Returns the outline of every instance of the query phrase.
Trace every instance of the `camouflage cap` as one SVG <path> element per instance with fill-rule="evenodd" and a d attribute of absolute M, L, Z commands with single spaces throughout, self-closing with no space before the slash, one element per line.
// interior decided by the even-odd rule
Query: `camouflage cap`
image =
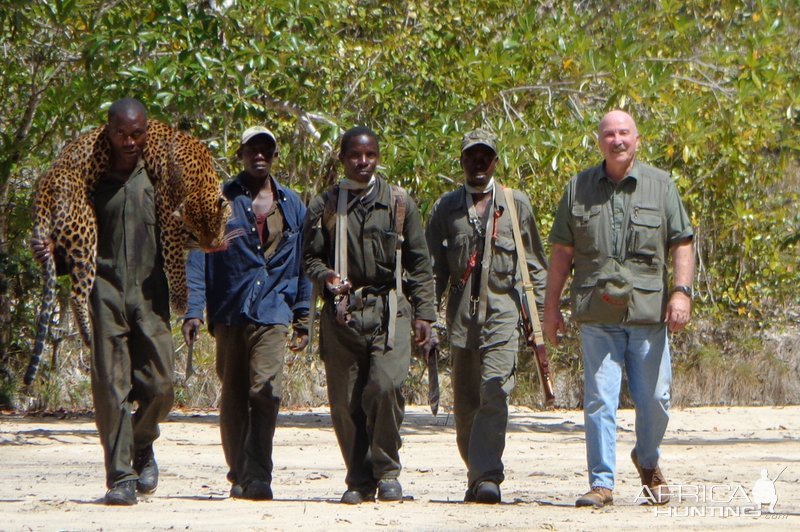
<path fill-rule="evenodd" d="M 478 128 L 463 135 L 461 151 L 462 152 L 476 145 L 485 145 L 497 153 L 495 142 L 497 138 L 494 134 L 486 130 Z"/>
<path fill-rule="evenodd" d="M 263 135 L 268 136 L 277 146 L 277 140 L 274 134 L 270 130 L 265 127 L 261 126 L 253 126 L 246 129 L 243 133 L 241 139 L 241 145 L 245 144 L 254 138 L 258 136 Z"/>

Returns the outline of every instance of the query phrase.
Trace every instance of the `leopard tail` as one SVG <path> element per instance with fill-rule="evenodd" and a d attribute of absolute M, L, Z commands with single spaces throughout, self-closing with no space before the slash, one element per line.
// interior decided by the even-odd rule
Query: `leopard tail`
<path fill-rule="evenodd" d="M 25 373 L 23 380 L 24 384 L 28 385 L 32 384 L 36 376 L 45 344 L 46 339 L 48 335 L 51 323 L 51 319 L 56 305 L 56 283 L 57 277 L 56 273 L 55 258 L 51 255 L 43 265 L 44 282 L 43 287 L 42 301 L 36 324 L 36 332 L 33 350 L 28 367 Z"/>

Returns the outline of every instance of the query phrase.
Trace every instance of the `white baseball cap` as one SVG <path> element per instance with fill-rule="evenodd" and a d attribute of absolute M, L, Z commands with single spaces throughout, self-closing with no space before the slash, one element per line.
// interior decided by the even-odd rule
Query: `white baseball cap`
<path fill-rule="evenodd" d="M 243 133 L 241 139 L 241 145 L 245 144 L 254 138 L 261 135 L 267 135 L 277 146 L 277 140 L 274 134 L 270 130 L 265 127 L 261 126 L 253 126 L 246 129 Z"/>

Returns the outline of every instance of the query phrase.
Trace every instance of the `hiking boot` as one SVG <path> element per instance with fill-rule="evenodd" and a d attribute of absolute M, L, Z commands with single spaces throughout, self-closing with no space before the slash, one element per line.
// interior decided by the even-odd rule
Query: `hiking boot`
<path fill-rule="evenodd" d="M 378 492 L 377 497 L 379 501 L 390 502 L 402 500 L 402 487 L 398 480 L 394 479 L 387 479 L 378 481 Z"/>
<path fill-rule="evenodd" d="M 496 504 L 501 502 L 501 494 L 499 485 L 493 481 L 483 481 L 478 483 L 474 491 L 475 495 L 475 502 L 486 504 Z"/>
<path fill-rule="evenodd" d="M 233 485 L 230 492 L 231 498 L 250 500 L 273 500 L 273 495 L 270 484 L 263 480 L 253 480 L 243 486 L 239 484 Z"/>
<path fill-rule="evenodd" d="M 464 502 L 467 503 L 471 503 L 476 502 L 475 492 L 470 488 L 468 488 L 465 493 L 464 498 Z"/>
<path fill-rule="evenodd" d="M 654 505 L 662 505 L 670 502 L 670 493 L 667 482 L 658 466 L 652 469 L 647 469 L 640 466 L 635 448 L 631 452 L 631 458 L 640 477 L 641 482 L 647 489 L 647 499 Z"/>
<path fill-rule="evenodd" d="M 342 496 L 340 502 L 344 504 L 352 504 L 350 505 L 360 504 L 364 502 L 372 502 L 375 498 L 375 489 L 368 489 L 348 488 Z"/>
<path fill-rule="evenodd" d="M 136 480 L 126 480 L 128 481 L 117 482 L 112 488 L 108 490 L 105 496 L 104 502 L 106 505 L 119 506 L 131 506 L 137 504 L 136 489 Z"/>
<path fill-rule="evenodd" d="M 613 499 L 612 490 L 600 486 L 596 486 L 576 500 L 575 505 L 577 507 L 586 507 L 591 506 L 595 508 L 601 508 L 607 505 L 613 505 Z"/>
<path fill-rule="evenodd" d="M 135 452 L 133 467 L 140 478 L 136 482 L 136 488 L 139 493 L 148 494 L 155 492 L 158 484 L 159 471 L 154 456 L 152 444 Z"/>

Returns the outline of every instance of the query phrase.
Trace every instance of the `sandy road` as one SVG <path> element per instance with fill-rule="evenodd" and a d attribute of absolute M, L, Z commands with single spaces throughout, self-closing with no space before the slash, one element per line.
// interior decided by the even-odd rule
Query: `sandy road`
<path fill-rule="evenodd" d="M 407 498 L 401 503 L 373 503 L 354 507 L 338 504 L 345 477 L 341 458 L 326 409 L 282 413 L 276 435 L 274 489 L 276 500 L 269 502 L 229 500 L 225 465 L 219 441 L 217 414 L 174 412 L 164 426 L 155 451 L 162 471 L 159 491 L 130 508 L 105 508 L 101 451 L 92 418 L 28 418 L 11 415 L 0 416 L 0 530 L 226 530 L 347 529 L 458 530 L 483 528 L 565 530 L 632 529 L 702 530 L 739 528 L 779 530 L 800 529 L 800 407 L 770 408 L 707 408 L 674 410 L 664 447 L 663 470 L 672 484 L 681 484 L 682 499 L 659 509 L 637 505 L 638 477 L 628 457 L 633 441 L 633 411 L 620 411 L 617 483 L 614 506 L 599 510 L 573 508 L 574 499 L 587 489 L 582 414 L 577 411 L 540 412 L 513 407 L 505 456 L 506 482 L 502 485 L 504 505 L 488 506 L 462 503 L 466 474 L 457 452 L 451 415 L 432 417 L 425 407 L 410 407 L 404 424 L 402 456 L 405 468 L 401 478 Z M 748 499 L 763 467 L 771 478 L 784 471 L 774 484 L 778 498 L 774 515 L 758 514 Z"/>

